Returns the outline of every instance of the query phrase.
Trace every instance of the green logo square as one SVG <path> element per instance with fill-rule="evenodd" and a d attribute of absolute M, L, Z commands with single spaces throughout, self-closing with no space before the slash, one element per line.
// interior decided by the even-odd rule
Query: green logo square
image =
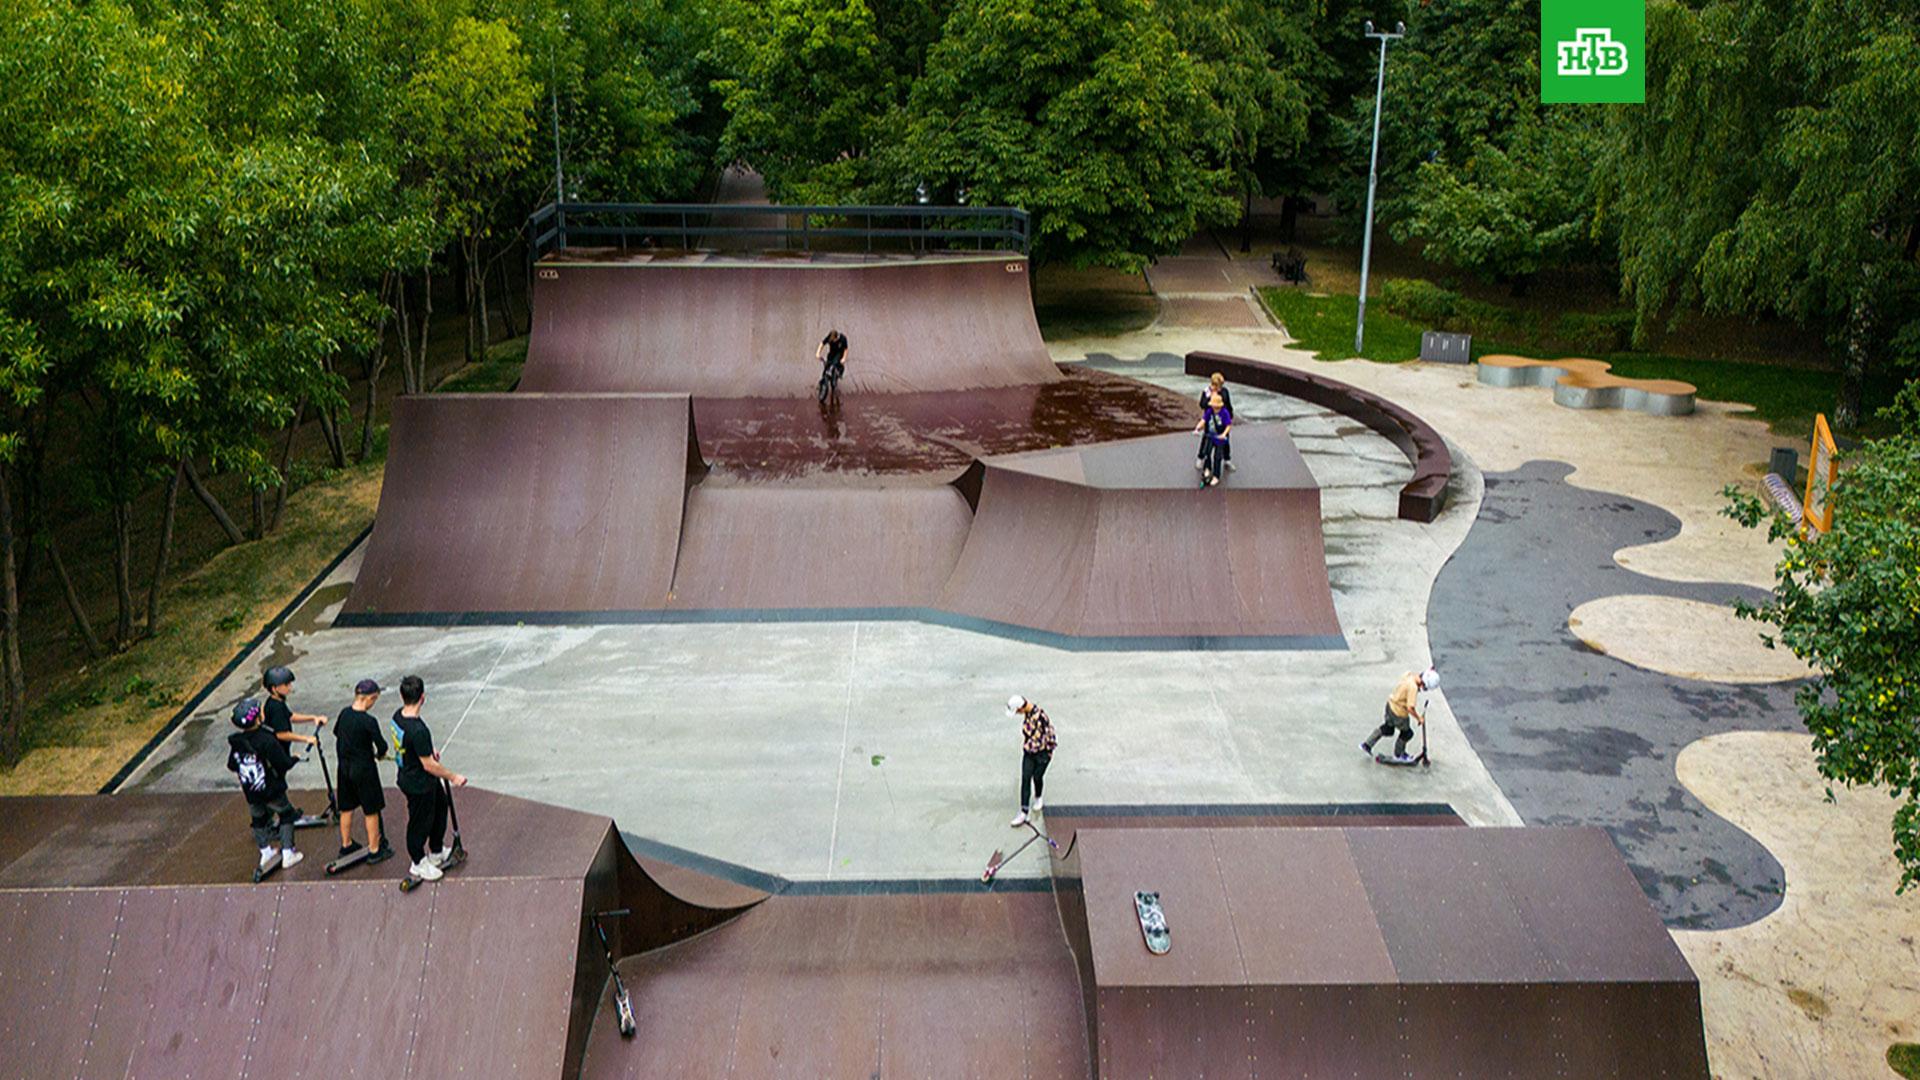
<path fill-rule="evenodd" d="M 1541 0 L 1541 101 L 1545 103 L 1643 103 L 1645 99 L 1645 0 Z"/>

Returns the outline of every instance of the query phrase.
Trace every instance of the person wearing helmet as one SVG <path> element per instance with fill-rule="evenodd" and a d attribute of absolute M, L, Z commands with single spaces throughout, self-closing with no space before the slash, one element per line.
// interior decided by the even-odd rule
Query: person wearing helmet
<path fill-rule="evenodd" d="M 1022 760 L 1020 794 L 1020 811 L 1010 823 L 1013 828 L 1028 824 L 1030 811 L 1042 810 L 1044 777 L 1058 740 L 1053 726 L 1045 711 L 1019 694 L 1008 699 L 1007 714 L 1022 719 Z"/>
<path fill-rule="evenodd" d="M 1371 758 L 1375 742 L 1397 732 L 1393 758 L 1396 763 L 1408 763 L 1406 749 L 1412 737 L 1412 722 L 1424 725 L 1425 717 L 1419 706 L 1419 695 L 1423 690 L 1430 691 L 1439 687 L 1439 676 L 1436 668 L 1430 667 L 1420 673 L 1405 672 L 1388 697 L 1381 726 L 1359 746 Z"/>
<path fill-rule="evenodd" d="M 279 860 L 279 867 L 290 868 L 304 857 L 294 846 L 295 824 L 300 815 L 287 798 L 286 773 L 297 763 L 280 740 L 264 727 L 261 702 L 250 698 L 235 704 L 229 719 L 238 730 L 229 739 L 228 769 L 235 774 L 249 808 L 252 832 L 260 852 L 260 870 L 263 874 Z"/>
<path fill-rule="evenodd" d="M 317 734 L 313 736 L 297 734 L 293 730 L 294 724 L 314 724 L 317 728 L 326 725 L 327 719 L 322 715 L 294 713 L 287 702 L 295 677 L 290 667 L 276 666 L 268 669 L 263 678 L 263 684 L 267 694 L 263 711 L 265 727 L 284 743 L 304 743 L 308 745 L 318 745 Z"/>

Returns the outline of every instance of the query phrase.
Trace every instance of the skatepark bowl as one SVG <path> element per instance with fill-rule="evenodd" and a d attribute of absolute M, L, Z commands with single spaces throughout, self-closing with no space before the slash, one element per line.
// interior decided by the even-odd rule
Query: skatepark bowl
<path fill-rule="evenodd" d="M 1445 813 L 1306 819 L 1060 807 L 1051 828 L 1067 855 L 1038 889 L 961 884 L 767 893 L 676 866 L 635 859 L 611 819 L 469 788 L 457 796 L 470 858 L 430 888 L 403 895 L 404 859 L 328 877 L 318 857 L 249 885 L 254 859 L 230 793 L 0 799 L 0 1028 L 7 1075 L 27 1077 L 511 1076 L 537 1078 L 1030 1076 L 1707 1077 L 1696 981 L 1606 835 L 1595 829 L 1456 827 Z M 607 964 L 588 919 L 622 907 L 608 934 L 639 1025 L 634 1037 L 619 1034 Z M 1173 945 L 1163 957 L 1147 952 L 1131 896 L 1137 888 L 1159 891 Z"/>
<path fill-rule="evenodd" d="M 819 258 L 589 256 L 573 251 L 536 267 L 534 325 L 522 384 L 511 394 L 409 396 L 396 405 L 384 489 L 362 569 L 335 626 L 914 619 L 1071 649 L 1344 649 L 1328 581 L 1318 487 L 1282 423 L 1244 423 L 1235 433 L 1237 470 L 1215 490 L 1198 485 L 1192 402 L 1147 384 L 1097 371 L 1064 372 L 1050 360 L 1034 319 L 1024 257 L 1005 254 L 860 262 Z M 851 342 L 839 400 L 816 401 L 810 343 L 834 326 Z"/>

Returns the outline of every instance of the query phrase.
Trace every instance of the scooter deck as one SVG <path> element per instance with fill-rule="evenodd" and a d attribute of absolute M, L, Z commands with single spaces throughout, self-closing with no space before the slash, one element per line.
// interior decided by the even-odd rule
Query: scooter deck
<path fill-rule="evenodd" d="M 1377 753 L 1373 757 L 1377 764 L 1393 767 L 1430 766 L 1430 761 L 1423 755 L 1401 760 L 1385 754 Z"/>
<path fill-rule="evenodd" d="M 466 859 L 466 853 L 457 836 L 447 860 L 441 867 L 442 872 L 454 869 L 464 863 Z M 411 873 L 400 882 L 400 890 L 404 893 L 410 892 L 427 883 L 426 879 L 415 877 Z"/>

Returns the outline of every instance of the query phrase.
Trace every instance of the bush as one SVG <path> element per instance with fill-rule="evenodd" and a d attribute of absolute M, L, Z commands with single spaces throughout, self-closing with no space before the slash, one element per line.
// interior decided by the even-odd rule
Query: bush
<path fill-rule="evenodd" d="M 1425 280 L 1411 279 L 1392 279 L 1382 282 L 1379 303 L 1392 312 L 1437 328 L 1453 319 L 1460 310 L 1462 299 L 1460 295 Z"/>
<path fill-rule="evenodd" d="M 1554 335 L 1576 350 L 1598 353 L 1622 352 L 1630 347 L 1636 319 L 1632 312 L 1611 312 L 1602 314 L 1568 313 L 1559 317 Z"/>

